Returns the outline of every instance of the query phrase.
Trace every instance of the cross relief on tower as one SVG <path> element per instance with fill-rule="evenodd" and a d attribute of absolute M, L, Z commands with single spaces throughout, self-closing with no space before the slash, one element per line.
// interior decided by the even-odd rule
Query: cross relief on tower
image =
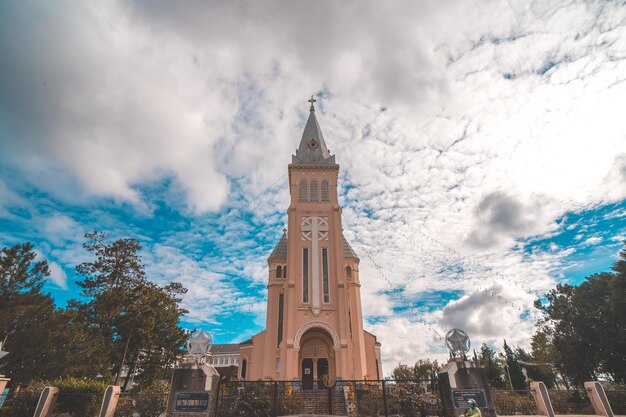
<path fill-rule="evenodd" d="M 320 282 L 323 282 L 324 290 L 324 302 L 329 303 L 328 284 L 328 259 L 323 259 L 322 266 L 324 275 L 321 280 L 319 268 L 320 263 L 319 256 L 320 252 L 319 247 L 319 241 L 328 241 L 328 235 L 329 231 L 328 222 L 328 217 L 322 216 L 308 216 L 302 218 L 301 227 L 301 232 L 303 240 L 312 242 L 311 248 L 312 258 L 312 305 L 311 310 L 314 316 L 318 316 L 321 312 L 320 295 Z M 322 254 L 327 253 L 322 251 Z"/>

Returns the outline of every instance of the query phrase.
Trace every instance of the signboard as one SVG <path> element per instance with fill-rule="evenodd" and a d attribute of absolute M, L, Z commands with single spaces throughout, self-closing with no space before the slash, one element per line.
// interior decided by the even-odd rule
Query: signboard
<path fill-rule="evenodd" d="M 486 398 L 485 393 L 483 389 L 452 389 L 452 396 L 454 407 L 458 409 L 465 409 L 469 408 L 467 403 L 470 399 L 474 400 L 479 408 L 486 408 L 487 406 Z"/>
<path fill-rule="evenodd" d="M 176 400 L 174 406 L 174 411 L 181 412 L 204 412 L 208 411 L 209 406 L 210 392 L 176 392 Z"/>

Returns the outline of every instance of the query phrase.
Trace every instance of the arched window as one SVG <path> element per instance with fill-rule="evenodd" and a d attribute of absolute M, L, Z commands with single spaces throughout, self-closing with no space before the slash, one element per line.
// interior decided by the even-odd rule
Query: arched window
<path fill-rule="evenodd" d="M 346 271 L 346 276 L 347 280 L 351 280 L 352 278 L 352 270 L 351 266 L 347 265 L 345 269 Z"/>
<path fill-rule="evenodd" d="M 320 190 L 321 188 L 321 200 L 324 201 L 329 201 L 329 186 L 328 181 L 324 180 L 321 182 Z"/>
<path fill-rule="evenodd" d="M 282 278 L 282 268 L 279 264 L 276 269 L 276 278 Z"/>
<path fill-rule="evenodd" d="M 318 185 L 317 181 L 311 181 L 310 186 L 310 201 L 319 201 L 318 186 Z"/>
<path fill-rule="evenodd" d="M 241 366 L 241 378 L 245 380 L 246 379 L 247 367 L 247 360 L 245 359 L 243 359 Z"/>
<path fill-rule="evenodd" d="M 285 266 L 287 265 L 283 266 L 283 278 L 287 278 L 287 266 Z"/>
<path fill-rule="evenodd" d="M 308 190 L 307 189 L 307 184 L 306 180 L 301 180 L 299 183 L 299 201 L 307 201 Z"/>

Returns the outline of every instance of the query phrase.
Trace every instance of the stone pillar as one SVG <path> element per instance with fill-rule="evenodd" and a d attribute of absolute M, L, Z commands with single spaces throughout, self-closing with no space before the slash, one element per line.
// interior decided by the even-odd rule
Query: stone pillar
<path fill-rule="evenodd" d="M 5 377 L 2 375 L 0 375 L 0 395 L 2 394 L 7 385 L 10 380 L 10 379 Z"/>
<path fill-rule="evenodd" d="M 41 394 L 36 408 L 33 417 L 48 417 L 50 414 L 56 400 L 58 396 L 59 391 L 60 390 L 56 387 L 49 386 L 44 388 Z"/>
<path fill-rule="evenodd" d="M 439 374 L 439 382 L 442 404 L 445 417 L 456 417 L 464 413 L 468 409 L 467 402 L 470 399 L 474 399 L 481 411 L 483 417 L 496 417 L 495 407 L 493 402 L 484 367 L 477 362 L 456 358 L 450 358 Z"/>
<path fill-rule="evenodd" d="M 10 380 L 9 378 L 4 377 L 4 375 L 0 375 L 0 407 L 2 407 L 2 395 L 7 385 Z"/>
<path fill-rule="evenodd" d="M 97 417 L 113 417 L 119 398 L 120 391 L 120 387 L 116 385 L 110 385 L 106 389 L 100 411 Z"/>
<path fill-rule="evenodd" d="M 536 382 L 531 382 L 530 385 L 531 392 L 535 401 L 539 414 L 550 417 L 555 417 L 555 415 L 548 393 L 547 389 L 544 383 L 540 381 Z"/>
<path fill-rule="evenodd" d="M 607 397 L 602 386 L 599 382 L 595 381 L 589 381 L 584 383 L 585 388 L 588 395 L 594 408 L 596 415 L 600 415 L 608 417 L 615 417 Z"/>

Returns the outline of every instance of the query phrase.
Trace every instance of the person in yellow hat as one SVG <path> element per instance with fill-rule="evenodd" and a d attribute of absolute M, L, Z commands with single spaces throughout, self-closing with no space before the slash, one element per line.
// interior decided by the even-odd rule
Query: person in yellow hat
<path fill-rule="evenodd" d="M 480 410 L 477 406 L 476 401 L 472 399 L 471 398 L 468 402 L 469 407 L 465 413 L 461 416 L 459 417 L 482 417 L 482 415 Z"/>

